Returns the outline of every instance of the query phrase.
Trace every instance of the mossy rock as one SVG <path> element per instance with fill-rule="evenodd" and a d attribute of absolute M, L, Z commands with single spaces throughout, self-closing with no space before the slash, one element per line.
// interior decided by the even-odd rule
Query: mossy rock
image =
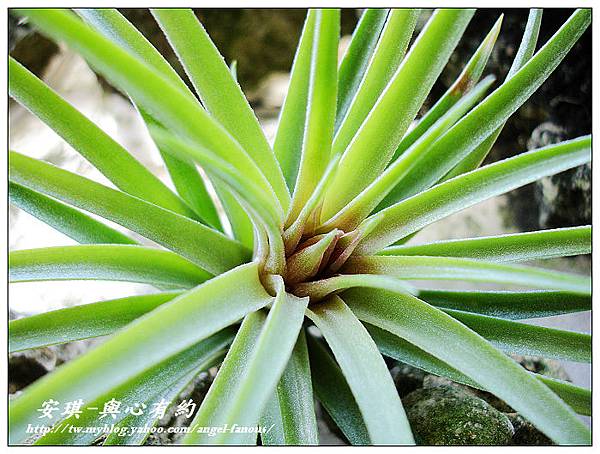
<path fill-rule="evenodd" d="M 417 443 L 423 445 L 508 445 L 512 443 L 514 429 L 508 417 L 483 400 L 451 386 L 439 386 L 435 387 L 419 389 L 409 394 L 403 401 Z"/>

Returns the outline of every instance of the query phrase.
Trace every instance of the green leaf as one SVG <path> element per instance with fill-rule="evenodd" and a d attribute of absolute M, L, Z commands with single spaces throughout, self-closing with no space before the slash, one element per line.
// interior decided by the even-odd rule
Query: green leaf
<path fill-rule="evenodd" d="M 388 197 L 387 204 L 407 198 L 433 185 L 487 138 L 509 118 L 541 85 L 555 69 L 588 26 L 591 20 L 591 11 L 587 9 L 577 10 L 556 34 L 518 71 L 457 123 L 426 152 L 422 154 L 410 173 L 399 182 L 392 196 Z"/>
<path fill-rule="evenodd" d="M 478 81 L 482 74 L 486 66 L 493 49 L 502 25 L 503 15 L 501 15 L 475 52 L 465 66 L 463 70 L 451 86 L 447 90 L 419 121 L 415 127 L 404 136 L 393 156 L 392 162 L 396 160 L 402 154 L 414 143 L 455 104 L 467 93 L 469 92 Z"/>
<path fill-rule="evenodd" d="M 76 241 L 80 243 L 103 244 L 136 244 L 135 240 L 80 211 L 42 194 L 15 183 L 9 182 L 9 202 Z"/>
<path fill-rule="evenodd" d="M 283 173 L 288 188 L 293 189 L 295 185 L 301 158 L 306 116 L 308 99 L 310 72 L 310 66 L 316 17 L 316 10 L 309 10 L 307 14 L 298 46 L 296 52 L 290 74 L 290 80 L 284 103 L 281 109 L 273 149 Z"/>
<path fill-rule="evenodd" d="M 185 94 L 196 101 L 189 89 L 166 60 L 142 34 L 116 9 L 104 8 L 97 9 L 87 8 L 75 10 L 85 21 L 109 39 L 128 51 L 158 71 Z M 190 163 L 167 154 L 158 148 L 169 172 L 171 178 L 179 194 L 200 217 L 210 226 L 221 229 L 221 224 L 213 201 L 206 188 L 205 183 L 195 167 Z M 150 115 L 140 110 L 143 120 L 149 125 L 156 123 Z"/>
<path fill-rule="evenodd" d="M 250 254 L 242 245 L 199 223 L 144 201 L 51 165 L 10 151 L 9 164 L 9 179 L 15 182 L 106 218 L 142 235 L 176 252 L 194 262 L 211 273 L 217 274 L 233 267 L 249 258 Z"/>
<path fill-rule="evenodd" d="M 392 246 L 381 251 L 378 255 L 429 256 L 440 256 L 473 258 L 497 262 L 518 262 L 570 256 L 591 253 L 591 226 L 576 227 L 494 236 L 441 241 L 427 244 Z"/>
<path fill-rule="evenodd" d="M 253 313 L 246 317 L 226 358 L 224 363 L 192 424 L 193 427 L 218 426 L 224 424 L 236 424 L 240 427 L 256 426 L 264 408 L 276 387 L 291 355 L 303 322 L 308 299 L 301 299 L 286 293 L 281 280 L 277 296 L 266 318 L 261 313 Z M 205 434 L 194 432 L 187 435 L 183 442 L 187 444 L 246 444 L 250 435 L 246 433 L 221 433 L 211 437 Z"/>
<path fill-rule="evenodd" d="M 267 434 L 261 434 L 262 445 L 318 445 L 318 436 L 317 423 L 315 414 L 308 352 L 304 330 L 301 331 L 287 366 L 283 373 L 275 391 L 266 407 L 260 422 L 263 427 L 274 427 Z"/>
<path fill-rule="evenodd" d="M 507 76 L 507 79 L 511 77 L 533 56 L 537 43 L 543 10 L 541 9 L 531 9 L 520 46 Z M 470 153 L 445 176 L 443 180 L 452 178 L 475 169 L 479 167 L 491 149 L 501 132 L 505 124 L 503 124 Z"/>
<path fill-rule="evenodd" d="M 137 318 L 180 295 L 182 292 L 166 292 L 154 294 L 134 296 L 71 307 L 47 312 L 15 320 L 9 321 L 9 353 L 107 335 L 120 329 Z"/>
<path fill-rule="evenodd" d="M 590 294 L 591 290 L 591 280 L 587 277 L 579 275 L 520 265 L 509 265 L 485 262 L 478 260 L 449 257 L 393 256 L 359 256 L 350 258 L 343 267 L 344 272 L 355 274 L 381 274 L 407 280 L 457 280 L 486 282 L 547 289 L 565 290 Z"/>
<path fill-rule="evenodd" d="M 412 36 L 420 11 L 419 9 L 393 9 L 388 15 L 379 39 L 366 68 L 364 75 L 348 108 L 344 114 L 342 122 L 336 133 L 333 146 L 333 153 L 337 154 L 343 152 L 357 132 L 386 86 L 392 78 L 400 65 Z"/>
<path fill-rule="evenodd" d="M 226 160 L 245 163 L 248 177 L 255 179 L 255 183 L 259 185 L 272 200 L 273 207 L 281 207 L 268 181 L 245 151 L 223 126 L 214 119 L 192 98 L 173 85 L 160 73 L 86 25 L 73 14 L 63 9 L 30 9 L 28 10 L 15 10 L 16 14 L 24 15 L 45 34 L 56 40 L 62 40 L 79 53 L 99 72 L 117 87 L 128 93 L 138 107 L 176 135 L 209 149 Z"/>
<path fill-rule="evenodd" d="M 561 444 L 590 444 L 590 431 L 578 418 L 574 412 L 547 387 L 528 373 L 518 364 L 497 350 L 480 336 L 450 316 L 411 295 L 391 292 L 386 290 L 364 289 L 354 289 L 344 292 L 343 296 L 354 313 L 362 320 L 386 330 L 402 338 L 433 355 L 466 375 L 504 401 L 554 441 Z"/>
<path fill-rule="evenodd" d="M 494 196 L 499 195 L 548 175 L 552 175 L 588 162 L 591 158 L 591 139 L 589 135 L 579 138 L 531 151 L 481 168 L 435 186 L 419 194 L 395 204 L 366 219 L 363 223 L 367 223 L 375 217 L 379 218 L 379 223 L 362 241 L 356 248 L 356 253 L 365 254 L 379 251 L 383 248 L 440 219 Z"/>
<path fill-rule="evenodd" d="M 174 194 L 155 176 L 107 134 L 11 57 L 9 57 L 9 92 L 11 96 L 49 126 L 119 188 L 128 193 L 188 217 L 194 217 L 193 211 L 178 197 Z"/>
<path fill-rule="evenodd" d="M 9 253 L 9 282 L 21 282 L 45 280 L 104 280 L 137 282 L 160 286 L 173 286 L 181 288 L 190 288 L 210 279 L 212 275 L 188 260 L 170 251 L 134 245 L 79 245 L 75 246 L 62 246 L 13 251 Z"/>
<path fill-rule="evenodd" d="M 506 352 L 534 356 L 580 362 L 591 362 L 591 335 L 527 324 L 499 318 L 448 309 L 442 309 L 447 313 L 485 338 L 493 345 Z"/>
<path fill-rule="evenodd" d="M 255 115 L 229 68 L 206 32 L 191 10 L 183 9 L 160 9 L 152 9 L 153 14 L 174 50 L 201 99 L 203 104 L 213 117 L 222 124 L 244 149 L 260 169 L 272 187 L 284 210 L 288 208 L 290 197 L 281 170 Z"/>
<path fill-rule="evenodd" d="M 337 58 L 340 27 L 340 11 L 336 9 L 320 9 L 315 12 L 315 26 L 310 64 L 310 71 L 308 97 L 306 112 L 306 123 L 303 140 L 302 152 L 288 220 L 295 220 L 321 179 L 329 161 L 335 118 L 335 111 L 337 92 Z"/>
<path fill-rule="evenodd" d="M 494 81 L 494 76 L 489 76 L 481 82 L 459 101 L 420 137 L 418 141 L 405 152 L 405 157 L 391 165 L 357 196 L 347 204 L 334 216 L 323 224 L 317 231 L 327 231 L 335 226 L 345 231 L 349 231 L 353 229 L 374 210 L 385 197 L 407 173 L 411 172 L 411 163 L 434 144 L 437 139 L 472 107 L 485 93 Z"/>
<path fill-rule="evenodd" d="M 452 309 L 509 319 L 522 319 L 546 317 L 574 312 L 587 311 L 592 309 L 591 294 L 560 291 L 520 291 L 516 292 L 502 291 L 460 291 L 438 290 L 420 290 L 418 294 L 419 298 L 437 307 L 445 309 Z"/>
<path fill-rule="evenodd" d="M 402 137 L 410 125 L 461 36 L 475 10 L 455 9 L 437 10 L 415 42 L 398 70 L 354 138 L 338 135 L 332 149 L 333 154 L 343 154 L 336 176 L 325 197 L 322 219 L 326 220 L 333 215 L 376 178 L 385 167 L 391 158 Z"/>
<path fill-rule="evenodd" d="M 390 9 L 370 8 L 364 11 L 353 33 L 349 44 L 339 66 L 338 73 L 338 85 L 337 108 L 335 131 L 337 131 L 354 97 L 363 78 L 388 16 Z"/>
<path fill-rule="evenodd" d="M 322 333 L 333 352 L 352 391 L 365 422 L 372 444 L 414 444 L 412 433 L 398 394 L 384 361 L 367 331 L 339 297 L 333 296 L 325 302 L 319 304 L 308 310 L 307 314 Z"/>
<path fill-rule="evenodd" d="M 396 336 L 390 332 L 372 325 L 365 323 L 367 330 L 378 346 L 382 354 L 436 375 L 448 378 L 453 381 L 479 389 L 486 390 L 468 377 L 439 359 L 401 338 Z M 585 415 L 591 415 L 591 394 L 590 390 L 576 386 L 570 383 L 530 372 L 530 374 L 545 384 L 578 413 Z"/>
<path fill-rule="evenodd" d="M 257 263 L 250 263 L 238 267 L 211 280 L 185 293 L 135 321 L 101 345 L 84 355 L 73 360 L 32 384 L 17 398 L 11 401 L 9 409 L 10 432 L 9 436 L 11 445 L 21 442 L 28 436 L 25 432 L 27 425 L 38 417 L 36 409 L 50 396 L 59 402 L 80 399 L 87 401 L 95 399 L 160 362 L 206 338 L 241 319 L 248 313 L 259 309 L 272 302 L 273 297 L 266 293 L 259 278 Z"/>
<path fill-rule="evenodd" d="M 321 404 L 352 445 L 371 445 L 367 429 L 359 408 L 348 384 L 340 368 L 321 342 L 309 335 L 308 342 L 313 386 L 317 397 Z"/>
<path fill-rule="evenodd" d="M 230 344 L 234 334 L 234 329 L 227 328 L 152 367 L 137 375 L 120 385 L 109 390 L 95 399 L 87 402 L 91 410 L 84 410 L 79 418 L 72 416 L 59 423 L 56 430 L 49 432 L 36 440 L 35 445 L 90 445 L 100 434 L 89 431 L 68 431 L 69 426 L 87 427 L 104 426 L 106 420 L 99 417 L 98 413 L 103 407 L 104 403 L 113 398 L 122 402 L 122 410 L 128 405 L 133 405 L 137 403 L 148 402 L 146 413 L 150 414 L 153 403 L 159 403 L 161 399 L 167 400 L 180 390 L 182 381 L 186 382 L 193 378 L 199 371 L 205 370 L 219 363 L 224 355 L 226 346 Z M 126 420 L 125 413 L 115 414 L 114 424 L 118 424 Z M 137 423 L 131 425 L 138 427 L 144 425 Z M 39 415 L 33 414 L 32 421 Z M 61 431 L 61 426 L 68 428 Z M 96 411 L 93 407 L 100 409 Z"/>

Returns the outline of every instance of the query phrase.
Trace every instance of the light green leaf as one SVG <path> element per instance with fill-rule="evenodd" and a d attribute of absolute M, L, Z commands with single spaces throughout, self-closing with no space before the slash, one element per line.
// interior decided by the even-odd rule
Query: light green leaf
<path fill-rule="evenodd" d="M 444 9 L 436 11 L 415 42 L 398 70 L 375 105 L 354 139 L 338 135 L 332 149 L 333 154 L 343 154 L 336 177 L 326 195 L 323 208 L 322 220 L 332 216 L 378 176 L 388 163 L 400 141 L 442 70 L 473 14 L 475 10 L 455 9 Z"/>
<path fill-rule="evenodd" d="M 534 356 L 580 362 L 591 362 L 591 336 L 583 333 L 562 330 L 527 324 L 499 318 L 448 309 L 442 309 L 447 313 L 485 338 L 493 345 L 506 352 Z"/>
<path fill-rule="evenodd" d="M 134 296 L 64 308 L 10 321 L 8 341 L 10 353 L 35 348 L 108 335 L 123 327 L 137 318 L 180 295 L 182 292 L 166 292 L 154 294 Z"/>
<path fill-rule="evenodd" d="M 486 390 L 468 377 L 439 359 L 401 338 L 396 336 L 390 332 L 373 325 L 365 323 L 367 330 L 378 346 L 382 354 L 436 375 L 448 378 L 456 382 L 480 389 Z M 591 394 L 590 390 L 573 385 L 573 384 L 542 375 L 530 373 L 553 391 L 579 414 L 591 415 Z"/>
<path fill-rule="evenodd" d="M 364 419 L 372 444 L 414 444 L 412 433 L 398 394 L 384 361 L 367 331 L 339 297 L 333 296 L 325 302 L 319 304 L 308 310 L 307 314 L 322 333 L 331 348 L 352 391 Z"/>
<path fill-rule="evenodd" d="M 340 27 L 340 11 L 336 9 L 320 9 L 315 12 L 315 26 L 310 64 L 310 71 L 308 97 L 306 112 L 306 123 L 303 140 L 302 153 L 288 220 L 295 220 L 321 179 L 329 161 L 335 118 L 335 111 L 337 91 L 337 57 Z"/>
<path fill-rule="evenodd" d="M 142 235 L 176 252 L 201 266 L 209 272 L 217 274 L 233 267 L 249 258 L 250 254 L 242 245 L 199 223 L 144 201 L 51 165 L 10 151 L 9 164 L 9 179 L 15 182 L 106 218 Z"/>
<path fill-rule="evenodd" d="M 318 445 L 318 433 L 315 413 L 311 380 L 311 372 L 305 335 L 302 329 L 287 366 L 283 373 L 274 393 L 266 406 L 260 421 L 261 426 L 268 428 L 273 427 L 267 434 L 261 434 L 262 445 Z"/>
<path fill-rule="evenodd" d="M 344 114 L 342 122 L 336 133 L 333 145 L 333 154 L 341 154 L 346 148 L 359 129 L 384 89 L 396 72 L 404 56 L 415 27 L 420 11 L 419 9 L 392 9 L 388 15 L 379 39 L 366 68 L 364 75 L 348 108 Z"/>
<path fill-rule="evenodd" d="M 590 432 L 571 409 L 547 387 L 528 373 L 518 364 L 497 350 L 480 336 L 450 316 L 411 295 L 395 293 L 385 290 L 367 289 L 354 289 L 344 292 L 343 296 L 354 313 L 362 320 L 386 330 L 402 338 L 433 355 L 460 371 L 504 401 L 532 423 L 555 442 L 563 444 L 590 444 Z"/>
<path fill-rule="evenodd" d="M 290 197 L 281 170 L 255 115 L 229 68 L 206 32 L 191 10 L 185 9 L 160 9 L 152 9 L 153 14 L 181 62 L 204 105 L 214 118 L 222 124 L 250 156 L 268 180 L 284 210 L 288 208 Z"/>
<path fill-rule="evenodd" d="M 354 97 L 363 78 L 386 21 L 389 13 L 389 9 L 369 8 L 364 11 L 353 33 L 349 44 L 339 66 L 338 73 L 338 84 L 337 111 L 335 127 L 335 131 L 337 131 Z"/>
<path fill-rule="evenodd" d="M 312 380 L 316 395 L 321 404 L 352 445 L 371 445 L 368 432 L 359 408 L 350 388 L 339 367 L 326 349 L 322 342 L 309 335 L 308 342 L 312 374 Z"/>
<path fill-rule="evenodd" d="M 379 218 L 379 223 L 362 241 L 356 248 L 356 253 L 365 254 L 376 252 L 387 246 L 440 219 L 494 196 L 499 195 L 548 175 L 552 175 L 588 162 L 591 158 L 591 139 L 589 135 L 579 138 L 535 150 L 489 165 L 447 181 L 419 194 L 390 206 L 364 221 L 365 224 L 375 217 Z"/>
<path fill-rule="evenodd" d="M 92 164 L 120 189 L 132 195 L 188 217 L 196 217 L 191 209 L 127 151 L 107 134 L 11 57 L 9 57 L 9 91 L 10 95 L 50 127 Z"/>
<path fill-rule="evenodd" d="M 381 251 L 378 255 L 431 256 L 463 257 L 479 259 L 497 262 L 518 262 L 570 256 L 591 253 L 591 226 L 574 227 L 494 236 L 441 241 L 428 244 L 391 246 Z"/>
<path fill-rule="evenodd" d="M 448 257 L 396 256 L 360 256 L 350 258 L 343 267 L 344 271 L 353 274 L 380 274 L 406 280 L 453 280 L 476 281 L 548 289 L 564 290 L 585 293 L 591 292 L 591 282 L 588 277 L 579 275 L 520 265 L 510 265 L 485 262 L 478 260 Z"/>
<path fill-rule="evenodd" d="M 58 423 L 56 430 L 50 432 L 36 440 L 35 445 L 90 445 L 100 434 L 89 431 L 68 431 L 69 424 L 80 427 L 89 427 L 104 426 L 106 419 L 100 419 L 98 412 L 102 410 L 104 403 L 113 398 L 122 402 L 122 409 L 129 405 L 148 402 L 146 413 L 151 414 L 152 405 L 160 402 L 161 398 L 167 400 L 180 390 L 182 381 L 187 382 L 199 372 L 207 369 L 219 363 L 224 355 L 225 349 L 231 342 L 235 333 L 233 329 L 227 328 L 148 369 L 120 385 L 109 390 L 93 400 L 88 401 L 86 407 L 91 407 L 91 410 L 84 409 L 79 418 L 72 416 Z M 126 419 L 125 411 L 115 415 L 115 419 L 110 421 L 116 424 Z M 60 427 L 68 427 L 63 432 Z M 39 415 L 33 414 L 32 420 Z"/>
<path fill-rule="evenodd" d="M 10 431 L 9 436 L 11 445 L 21 442 L 28 436 L 25 432 L 27 425 L 38 417 L 36 409 L 50 396 L 59 402 L 80 399 L 87 401 L 95 399 L 160 362 L 206 338 L 241 319 L 248 313 L 259 309 L 272 302 L 273 297 L 266 293 L 259 278 L 257 263 L 250 263 L 238 267 L 213 279 L 185 293 L 135 321 L 101 345 L 84 355 L 73 360 L 32 384 L 17 398 L 10 402 L 9 411 Z"/>
<path fill-rule="evenodd" d="M 134 245 L 79 245 L 75 246 L 61 246 L 12 251 L 9 255 L 9 282 L 21 282 L 45 280 L 103 280 L 137 282 L 160 286 L 173 286 L 181 288 L 190 288 L 210 279 L 212 275 L 188 260 L 170 251 Z"/>
<path fill-rule="evenodd" d="M 577 10 L 561 28 L 525 65 L 470 112 L 437 141 L 434 146 L 421 155 L 419 160 L 413 167 L 412 171 L 400 181 L 392 197 L 387 199 L 387 204 L 408 198 L 432 186 L 496 130 L 535 92 L 554 70 L 583 33 L 591 21 L 591 11 L 587 9 Z"/>
<path fill-rule="evenodd" d="M 9 182 L 9 202 L 76 241 L 80 243 L 103 244 L 136 244 L 135 240 L 91 217 L 80 211 L 42 194 L 15 183 Z"/>
<path fill-rule="evenodd" d="M 236 424 L 240 427 L 251 427 L 256 425 L 264 408 L 276 387 L 291 355 L 303 322 L 308 299 L 301 299 L 286 293 L 281 280 L 277 297 L 266 318 L 260 312 L 247 316 L 217 377 L 192 424 L 197 427 L 218 426 L 224 424 Z M 184 440 L 184 444 L 246 444 L 250 435 L 246 433 L 221 433 L 211 437 L 201 433 L 194 432 L 187 435 Z"/>
<path fill-rule="evenodd" d="M 560 291 L 521 291 L 517 292 L 503 291 L 460 291 L 438 290 L 420 290 L 418 294 L 419 298 L 439 308 L 452 309 L 509 319 L 522 319 L 552 316 L 574 312 L 587 311 L 592 309 L 591 294 Z"/>

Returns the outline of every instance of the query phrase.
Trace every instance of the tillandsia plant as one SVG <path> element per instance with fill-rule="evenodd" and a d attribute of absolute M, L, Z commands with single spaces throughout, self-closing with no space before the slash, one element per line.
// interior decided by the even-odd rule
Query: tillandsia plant
<path fill-rule="evenodd" d="M 51 38 L 64 43 L 84 57 L 91 67 L 131 99 L 164 159 L 176 192 L 147 170 L 131 154 L 15 60 L 9 57 L 9 94 L 58 133 L 114 184 L 114 189 L 11 150 L 9 163 L 10 201 L 82 244 L 11 252 L 10 282 L 87 279 L 139 282 L 154 285 L 158 292 L 62 309 L 9 322 L 9 352 L 109 335 L 105 342 L 27 387 L 9 406 L 10 443 L 25 443 L 28 425 L 39 421 L 39 407 L 46 401 L 79 401 L 93 408 L 111 399 L 131 405 L 173 400 L 200 371 L 221 364 L 214 381 L 181 442 L 188 444 L 318 444 L 315 398 L 352 444 L 414 444 L 414 436 L 383 355 L 496 395 L 557 444 L 590 444 L 590 432 L 577 414 L 591 414 L 590 390 L 526 371 L 508 354 L 527 354 L 590 363 L 592 346 L 588 335 L 526 324 L 518 320 L 591 310 L 590 277 L 518 264 L 527 261 L 590 253 L 592 229 L 588 226 L 421 244 L 407 243 L 420 229 L 478 202 L 591 161 L 591 138 L 586 135 L 480 167 L 507 120 L 551 74 L 591 22 L 591 10 L 577 10 L 545 44 L 536 46 L 543 11 L 532 9 L 509 75 L 492 90 L 493 76 L 480 79 L 501 27 L 501 16 L 446 93 L 410 128 L 474 13 L 471 9 L 437 9 L 413 40 L 419 9 L 365 10 L 340 65 L 337 57 L 340 28 L 340 10 L 316 9 L 307 14 L 273 145 L 269 144 L 234 75 L 191 10 L 158 8 L 152 12 L 190 79 L 193 92 L 144 36 L 115 9 L 35 9 L 14 11 Z M 85 427 L 105 424 L 94 411 L 55 418 L 55 428 L 33 441 L 38 444 L 92 444 L 99 434 L 63 429 L 71 424 Z M 420 289 L 419 280 L 484 282 L 504 285 L 502 291 Z M 157 418 L 149 413 L 112 415 L 116 427 L 153 427 Z M 142 444 L 148 433 L 109 434 L 103 444 Z M 259 434 L 233 430 L 209 434 L 201 428 L 271 427 Z M 117 231 L 86 211 L 125 227 L 127 232 Z M 140 245 L 127 231 L 152 241 Z"/>

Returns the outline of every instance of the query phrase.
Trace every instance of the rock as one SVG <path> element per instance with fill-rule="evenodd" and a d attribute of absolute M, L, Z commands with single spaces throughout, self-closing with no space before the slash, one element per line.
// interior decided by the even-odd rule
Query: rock
<path fill-rule="evenodd" d="M 518 445 L 539 445 L 543 446 L 554 445 L 552 441 L 522 417 L 515 413 L 509 413 L 507 416 L 511 422 L 514 428 L 513 444 Z"/>
<path fill-rule="evenodd" d="M 539 357 L 515 355 L 511 356 L 526 369 L 532 372 L 547 376 L 553 378 L 565 381 L 569 381 L 571 380 L 564 368 L 558 361 Z"/>
<path fill-rule="evenodd" d="M 13 394 L 29 385 L 49 372 L 56 366 L 57 360 L 57 355 L 51 348 L 43 348 L 41 349 L 30 350 L 14 353 L 9 355 L 8 372 L 9 379 L 8 388 L 9 394 Z"/>
<path fill-rule="evenodd" d="M 397 390 L 401 398 L 407 395 L 417 389 L 423 387 L 424 379 L 427 377 L 434 377 L 427 374 L 422 370 L 401 362 L 400 362 L 390 370 L 393 379 Z"/>
<path fill-rule="evenodd" d="M 404 398 L 403 402 L 417 443 L 423 445 L 507 445 L 511 443 L 514 430 L 510 420 L 502 413 L 483 400 L 473 396 L 455 387 L 443 385 L 431 388 L 425 388 L 414 391 Z"/>

